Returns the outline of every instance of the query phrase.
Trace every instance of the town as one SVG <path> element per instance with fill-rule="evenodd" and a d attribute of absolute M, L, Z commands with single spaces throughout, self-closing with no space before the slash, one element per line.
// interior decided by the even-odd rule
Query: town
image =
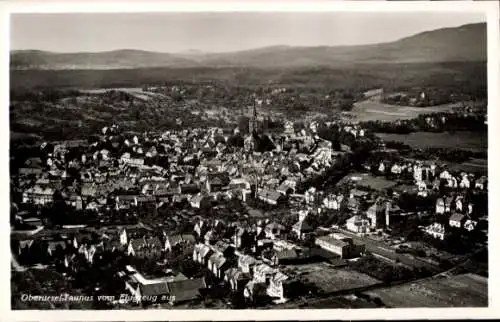
<path fill-rule="evenodd" d="M 272 122 L 274 118 L 260 115 L 266 98 L 254 96 L 245 121 L 218 127 L 177 125 L 170 130 L 135 132 L 123 129 L 120 123 L 110 123 L 86 138 L 43 142 L 28 154 L 11 152 L 11 241 L 13 274 L 12 304 L 14 308 L 88 308 L 95 309 L 126 308 L 299 308 L 395 307 L 398 289 L 412 283 L 433 287 L 436 305 L 487 305 L 484 282 L 487 277 L 488 195 L 487 172 L 469 163 L 451 163 L 434 150 L 430 155 L 411 147 L 398 145 L 377 135 L 384 128 L 422 127 L 449 130 L 468 124 L 486 127 L 485 115 L 468 107 L 445 113 L 425 115 L 403 121 L 374 122 L 335 118 L 313 120 Z M 27 294 L 90 296 L 94 300 L 85 302 L 22 302 L 21 296 Z M 462 303 L 450 303 L 449 292 L 465 295 L 454 298 Z M 154 89 L 144 87 L 142 95 L 154 95 Z M 366 92 L 361 100 L 369 99 L 373 92 Z M 278 95 L 287 89 L 278 89 L 271 93 Z"/>

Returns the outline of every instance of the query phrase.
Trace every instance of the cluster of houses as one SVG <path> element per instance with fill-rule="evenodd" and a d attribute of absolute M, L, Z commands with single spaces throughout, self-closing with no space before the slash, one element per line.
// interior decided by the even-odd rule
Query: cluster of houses
<path fill-rule="evenodd" d="M 207 207 L 212 201 L 224 198 L 238 198 L 245 201 L 252 196 L 272 205 L 276 205 L 285 200 L 287 195 L 294 193 L 298 182 L 322 173 L 335 162 L 330 142 L 320 139 L 315 132 L 318 124 L 312 123 L 309 129 L 294 133 L 292 124 L 287 124 L 288 134 L 280 135 L 274 150 L 262 152 L 249 151 L 228 144 L 229 135 L 218 128 L 170 131 L 160 134 L 145 133 L 141 135 L 125 136 L 117 126 L 105 127 L 97 141 L 90 142 L 78 140 L 42 144 L 40 157 L 31 157 L 20 166 L 13 192 L 19 194 L 20 203 L 42 207 L 54 204 L 54 198 L 62 199 L 76 210 L 104 212 L 111 210 L 125 210 L 145 204 L 159 205 L 187 201 L 195 208 Z"/>

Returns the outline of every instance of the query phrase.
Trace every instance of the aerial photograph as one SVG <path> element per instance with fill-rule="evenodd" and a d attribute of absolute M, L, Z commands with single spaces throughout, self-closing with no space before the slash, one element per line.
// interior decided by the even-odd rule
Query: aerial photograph
<path fill-rule="evenodd" d="M 9 147 L 10 169 L 10 304 L 12 310 L 287 309 L 315 309 L 488 307 L 488 199 L 487 30 L 486 15 L 476 12 L 208 12 L 69 13 L 10 13 Z"/>

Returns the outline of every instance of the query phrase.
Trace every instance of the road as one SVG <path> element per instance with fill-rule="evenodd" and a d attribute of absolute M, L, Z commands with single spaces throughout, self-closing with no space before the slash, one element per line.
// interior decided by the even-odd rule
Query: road
<path fill-rule="evenodd" d="M 351 232 L 344 229 L 338 228 L 337 232 L 345 235 L 352 238 L 355 240 L 365 244 L 366 250 L 370 252 L 388 259 L 394 261 L 399 260 L 403 264 L 412 267 L 424 268 L 433 272 L 439 270 L 439 267 L 428 262 L 424 260 L 413 256 L 408 254 L 400 253 L 396 253 L 390 246 L 383 242 L 375 240 L 369 237 L 361 237 L 356 234 Z"/>

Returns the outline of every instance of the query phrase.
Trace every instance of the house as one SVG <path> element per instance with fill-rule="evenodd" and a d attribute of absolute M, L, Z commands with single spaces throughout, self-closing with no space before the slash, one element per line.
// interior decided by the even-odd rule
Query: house
<path fill-rule="evenodd" d="M 268 252 L 269 256 L 263 255 L 263 258 L 267 260 L 273 265 L 275 266 L 283 264 L 292 263 L 297 260 L 299 259 L 299 255 L 295 249 L 284 249 L 280 250 L 274 250 L 270 252 Z"/>
<path fill-rule="evenodd" d="M 355 197 L 353 193 L 351 193 L 347 201 L 347 208 L 352 211 L 355 212 L 360 208 L 361 203 L 358 198 Z"/>
<path fill-rule="evenodd" d="M 67 246 L 68 245 L 66 241 L 62 240 L 57 240 L 59 241 L 51 240 L 53 241 L 48 241 L 47 248 L 47 252 L 49 255 L 50 256 L 62 256 L 63 252 L 66 250 Z"/>
<path fill-rule="evenodd" d="M 193 252 L 193 260 L 198 263 L 202 265 L 206 265 L 210 256 L 213 254 L 213 250 L 208 246 L 204 244 L 198 243 L 200 244 L 195 245 Z"/>
<path fill-rule="evenodd" d="M 169 293 L 169 302 L 173 305 L 197 299 L 201 297 L 200 290 L 204 289 L 207 287 L 205 279 L 203 278 L 186 279 L 167 282 L 167 285 Z"/>
<path fill-rule="evenodd" d="M 365 250 L 365 245 L 361 243 L 354 242 L 352 238 L 348 238 L 344 236 L 337 238 L 331 235 L 321 236 L 316 238 L 315 244 L 322 248 L 339 256 L 344 259 L 345 258 L 352 258 L 359 257 Z"/>
<path fill-rule="evenodd" d="M 292 230 L 299 239 L 303 239 L 306 235 L 310 233 L 314 230 L 311 224 L 310 225 L 310 220 L 308 216 L 306 214 L 304 218 L 299 218 L 299 221 L 294 224 L 292 228 Z"/>
<path fill-rule="evenodd" d="M 23 192 L 22 201 L 24 203 L 32 203 L 36 205 L 44 205 L 49 204 L 53 202 L 53 196 L 55 192 L 54 188 L 47 187 L 43 187 L 39 185 L 35 185 L 35 186 Z"/>
<path fill-rule="evenodd" d="M 463 197 L 460 196 L 456 198 L 455 203 L 455 210 L 458 212 L 462 212 L 463 210 Z"/>
<path fill-rule="evenodd" d="M 253 280 L 258 283 L 267 283 L 269 280 L 270 276 L 277 272 L 278 270 L 266 264 L 258 264 L 253 267 Z"/>
<path fill-rule="evenodd" d="M 282 194 L 277 191 L 273 190 L 265 189 L 258 189 L 257 193 L 257 197 L 261 200 L 271 205 L 279 205 L 277 204 L 284 200 L 284 198 Z"/>
<path fill-rule="evenodd" d="M 206 208 L 210 207 L 211 203 L 213 199 L 200 193 L 198 193 L 190 199 L 190 203 L 193 208 L 198 208 L 198 209 L 202 208 L 206 209 Z"/>
<path fill-rule="evenodd" d="M 228 173 L 223 172 L 221 173 L 217 173 L 209 174 L 206 183 L 206 188 L 208 192 L 216 192 L 220 191 L 225 187 L 229 185 L 230 181 L 230 179 Z"/>
<path fill-rule="evenodd" d="M 229 261 L 225 258 L 223 254 L 218 252 L 214 252 L 209 258 L 207 264 L 208 269 L 213 273 L 215 277 L 223 279 L 222 278 L 224 277 L 224 273 L 229 267 Z"/>
<path fill-rule="evenodd" d="M 336 210 L 340 209 L 341 204 L 343 200 L 343 195 L 335 196 L 337 195 L 329 195 L 328 197 L 324 198 L 323 203 L 324 207 L 328 209 L 331 209 Z"/>
<path fill-rule="evenodd" d="M 435 209 L 436 214 L 444 214 L 446 210 L 445 206 L 445 202 L 443 198 L 438 198 L 436 201 L 436 211 Z"/>
<path fill-rule="evenodd" d="M 449 223 L 450 227 L 452 227 L 461 228 L 463 225 L 465 221 L 465 216 L 461 214 L 457 213 L 455 213 L 451 215 L 449 219 Z"/>
<path fill-rule="evenodd" d="M 240 269 L 236 268 L 229 268 L 225 273 L 224 277 L 224 281 L 229 284 L 231 290 L 234 291 L 239 291 L 243 290 L 245 286 L 251 279 L 251 278 L 250 274 L 241 271 Z"/>
<path fill-rule="evenodd" d="M 267 224 L 264 229 L 264 231 L 266 238 L 274 239 L 275 238 L 280 236 L 285 229 L 286 228 L 282 225 L 274 222 Z"/>
<path fill-rule="evenodd" d="M 447 196 L 444 201 L 445 209 L 445 213 L 450 213 L 452 209 L 452 206 L 454 199 L 452 196 Z"/>
<path fill-rule="evenodd" d="M 18 255 L 21 255 L 21 253 L 24 253 L 29 251 L 34 243 L 34 240 L 20 240 L 18 245 L 17 252 Z"/>
<path fill-rule="evenodd" d="M 297 185 L 296 181 L 292 180 L 285 180 L 285 181 L 281 183 L 281 184 L 277 189 L 276 191 L 284 195 L 288 195 L 294 193 L 295 193 L 296 183 Z"/>
<path fill-rule="evenodd" d="M 481 190 L 485 190 L 487 187 L 487 180 L 486 176 L 481 176 L 480 178 L 476 180 L 474 187 L 477 189 Z"/>
<path fill-rule="evenodd" d="M 246 273 L 250 273 L 252 270 L 253 266 L 257 264 L 258 263 L 256 259 L 253 257 L 249 255 L 240 255 L 238 258 L 238 267 L 242 272 Z"/>
<path fill-rule="evenodd" d="M 477 221 L 471 220 L 472 219 L 467 219 L 464 224 L 464 229 L 465 229 L 470 232 L 474 230 L 475 229 L 477 225 Z"/>
<path fill-rule="evenodd" d="M 200 238 L 202 237 L 208 232 L 209 228 L 207 224 L 202 220 L 201 220 L 197 222 L 194 227 L 194 231 L 197 237 Z"/>
<path fill-rule="evenodd" d="M 446 232 L 445 228 L 442 224 L 438 223 L 434 223 L 424 228 L 424 232 L 430 235 L 434 238 L 442 240 L 444 240 L 446 236 Z"/>
<path fill-rule="evenodd" d="M 267 297 L 267 285 L 265 282 L 261 282 L 253 280 L 250 280 L 245 286 L 244 293 L 243 293 L 245 298 L 253 302 L 257 302 L 262 299 Z"/>
<path fill-rule="evenodd" d="M 461 188 L 466 189 L 470 188 L 471 183 L 469 179 L 468 175 L 464 175 L 461 180 L 459 186 Z"/>
<path fill-rule="evenodd" d="M 254 244 L 255 238 L 254 234 L 249 232 L 246 228 L 238 227 L 232 239 L 234 244 L 236 248 L 248 248 L 252 246 Z"/>
<path fill-rule="evenodd" d="M 163 248 L 167 251 L 170 251 L 175 247 L 179 245 L 183 245 L 194 244 L 196 240 L 195 239 L 194 235 L 190 234 L 179 234 L 177 235 L 167 236 L 165 242 L 165 248 Z"/>
<path fill-rule="evenodd" d="M 267 290 L 267 295 L 275 299 L 279 302 L 283 302 L 290 298 L 291 298 L 298 294 L 298 283 L 290 278 L 290 277 L 286 275 L 281 272 L 277 272 L 271 276 Z"/>
<path fill-rule="evenodd" d="M 366 214 L 369 220 L 370 220 L 370 224 L 371 228 L 379 228 L 384 225 L 384 221 L 382 220 L 384 213 L 385 215 L 384 210 L 385 210 L 382 204 L 382 201 L 378 200 L 377 201 L 376 203 L 375 203 L 367 209 Z"/>
<path fill-rule="evenodd" d="M 148 237 L 150 238 L 142 237 L 144 238 L 131 239 L 128 246 L 127 253 L 129 256 L 133 256 L 141 258 L 157 258 L 161 256 L 165 246 L 161 242 L 159 238 L 155 237 Z"/>
<path fill-rule="evenodd" d="M 346 220 L 346 228 L 351 231 L 357 233 L 367 233 L 369 230 L 371 225 L 370 220 L 359 215 L 354 215 L 354 216 Z"/>
<path fill-rule="evenodd" d="M 166 281 L 160 281 L 157 281 L 145 284 L 139 283 L 134 293 L 136 301 L 139 303 L 155 303 L 159 302 L 163 297 L 167 298 L 170 292 Z"/>
<path fill-rule="evenodd" d="M 235 253 L 235 249 L 234 246 L 224 241 L 220 240 L 221 241 L 217 241 L 212 247 L 212 249 L 216 252 L 223 254 L 226 258 L 230 258 L 234 257 Z"/>

